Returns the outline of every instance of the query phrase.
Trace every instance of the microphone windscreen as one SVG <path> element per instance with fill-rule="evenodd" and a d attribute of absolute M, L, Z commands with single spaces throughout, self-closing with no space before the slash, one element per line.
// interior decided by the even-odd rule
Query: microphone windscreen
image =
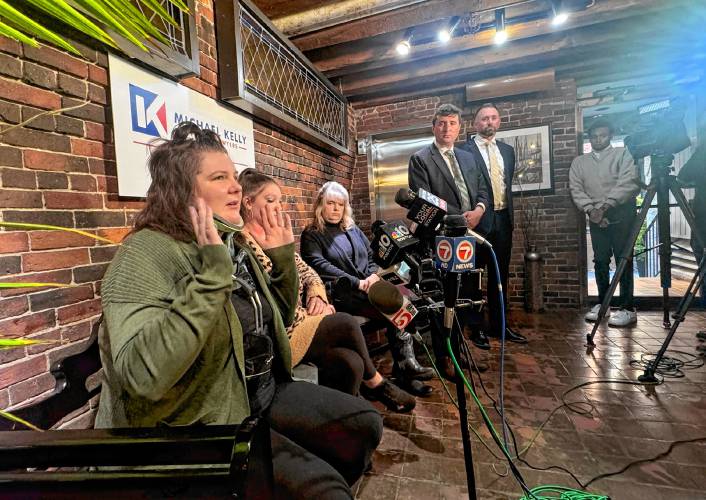
<path fill-rule="evenodd" d="M 376 233 L 379 229 L 381 227 L 385 225 L 387 223 L 383 220 L 375 220 L 371 225 L 371 231 L 372 233 Z"/>
<path fill-rule="evenodd" d="M 415 196 L 414 192 L 410 190 L 405 188 L 400 188 L 396 194 L 394 199 L 395 203 L 403 207 L 407 208 L 410 203 L 414 200 Z"/>
<path fill-rule="evenodd" d="M 443 221 L 445 226 L 449 228 L 465 228 L 467 224 L 464 215 L 445 215 Z"/>
<path fill-rule="evenodd" d="M 403 296 L 397 287 L 385 281 L 381 280 L 372 284 L 368 291 L 368 298 L 370 303 L 378 310 L 382 313 L 388 315 L 394 314 L 402 308 L 404 303 Z"/>

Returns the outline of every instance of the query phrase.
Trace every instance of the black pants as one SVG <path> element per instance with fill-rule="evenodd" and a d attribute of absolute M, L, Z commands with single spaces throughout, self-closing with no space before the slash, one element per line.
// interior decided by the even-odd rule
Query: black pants
<path fill-rule="evenodd" d="M 357 395 L 362 380 L 369 380 L 375 375 L 376 371 L 374 364 L 370 358 L 363 334 L 357 320 L 347 313 L 338 312 L 322 319 L 303 361 L 315 364 L 318 368 L 320 384 L 353 395 Z"/>
<path fill-rule="evenodd" d="M 513 229 L 508 209 L 495 211 L 493 228 L 486 237 L 491 244 L 497 260 L 502 288 L 502 300 L 498 291 L 498 281 L 493 260 L 489 250 L 485 246 L 477 245 L 476 268 L 485 268 L 487 275 L 487 288 L 486 293 L 488 316 L 488 323 L 489 333 L 496 336 L 501 336 L 501 314 L 506 314 L 508 307 L 507 297 L 509 269 L 512 251 L 512 237 Z M 476 294 L 475 299 L 479 298 Z"/>
<path fill-rule="evenodd" d="M 632 248 L 626 250 L 632 227 L 636 217 L 636 210 L 634 201 L 610 209 L 604 214 L 610 223 L 604 229 L 593 223 L 589 224 L 592 246 L 594 254 L 595 276 L 598 292 L 599 303 L 603 302 L 610 285 L 609 269 L 611 257 L 615 258 L 616 266 L 624 250 L 629 256 L 629 260 L 620 281 L 620 299 L 614 302 L 615 306 L 630 309 L 634 307 L 633 295 L 634 291 L 633 252 Z"/>
<path fill-rule="evenodd" d="M 286 382 L 278 385 L 274 399 L 264 416 L 271 426 L 271 437 L 276 498 L 284 500 L 299 499 L 352 499 L 350 487 L 369 468 L 372 455 L 382 436 L 382 419 L 379 413 L 366 401 L 333 389 L 304 382 Z"/>

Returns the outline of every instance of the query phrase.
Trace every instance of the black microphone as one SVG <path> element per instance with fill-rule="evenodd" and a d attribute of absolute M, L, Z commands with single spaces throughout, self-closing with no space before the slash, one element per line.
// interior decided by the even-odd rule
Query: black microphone
<path fill-rule="evenodd" d="M 411 230 L 416 235 L 424 234 L 429 235 L 434 234 L 447 212 L 447 205 L 446 201 L 423 189 L 419 189 L 418 194 L 411 190 L 402 188 L 395 194 L 395 202 L 401 206 L 408 209 L 407 218 L 412 221 Z"/>
<path fill-rule="evenodd" d="M 400 188 L 396 194 L 394 199 L 395 203 L 396 203 L 404 208 L 409 208 L 412 202 L 417 196 L 412 190 L 404 188 Z"/>
<path fill-rule="evenodd" d="M 451 214 L 444 216 L 443 220 L 443 224 L 444 234 L 448 236 L 459 236 L 464 235 L 467 229 L 467 224 L 464 215 Z"/>
<path fill-rule="evenodd" d="M 374 222 L 375 231 L 371 246 L 375 262 L 384 269 L 402 261 L 407 253 L 407 249 L 418 244 L 419 240 L 411 234 L 403 220 L 397 220 L 387 223 L 382 223 Z"/>
<path fill-rule="evenodd" d="M 454 237 L 459 230 L 463 230 L 463 234 L 473 237 L 478 243 L 490 247 L 492 246 L 488 240 L 476 232 L 468 228 L 466 224 L 465 217 L 462 215 L 446 215 L 443 219 L 444 228 L 450 232 Z"/>
<path fill-rule="evenodd" d="M 369 301 L 380 313 L 394 324 L 398 329 L 402 330 L 411 323 L 418 311 L 410 301 L 393 285 L 384 281 L 377 281 L 368 289 L 368 297 Z"/>
<path fill-rule="evenodd" d="M 377 232 L 382 226 L 386 224 L 387 223 L 383 220 L 375 220 L 371 225 L 371 231 L 373 234 Z"/>

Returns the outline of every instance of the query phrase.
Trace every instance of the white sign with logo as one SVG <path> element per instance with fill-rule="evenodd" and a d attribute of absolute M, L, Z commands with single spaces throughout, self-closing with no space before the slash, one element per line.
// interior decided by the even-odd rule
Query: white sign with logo
<path fill-rule="evenodd" d="M 110 88 L 114 130 L 119 194 L 123 196 L 144 197 L 151 182 L 147 166 L 147 161 L 151 148 L 170 136 L 173 127 L 184 121 L 190 121 L 218 133 L 238 172 L 255 165 L 253 124 L 251 119 L 221 105 L 217 101 L 170 80 L 161 77 L 109 53 Z"/>

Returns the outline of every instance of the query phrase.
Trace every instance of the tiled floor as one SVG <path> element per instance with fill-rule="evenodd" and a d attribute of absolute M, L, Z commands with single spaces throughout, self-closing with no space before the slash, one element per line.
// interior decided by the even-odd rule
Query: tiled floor
<path fill-rule="evenodd" d="M 661 286 L 659 277 L 636 277 L 634 280 L 634 295 L 637 297 L 661 297 L 663 292 Z M 689 281 L 679 279 L 672 277 L 670 292 L 670 296 L 680 297 L 684 295 L 689 285 Z M 590 275 L 587 281 L 588 285 L 588 296 L 598 296 L 598 291 L 597 286 L 594 278 Z M 619 294 L 620 287 L 619 284 L 614 295 L 617 298 Z"/>
<path fill-rule="evenodd" d="M 583 483 L 602 473 L 619 470 L 631 462 L 652 457 L 666 451 L 673 441 L 700 438 L 700 442 L 678 445 L 668 454 L 654 461 L 634 465 L 621 474 L 592 483 L 588 490 L 609 495 L 613 500 L 706 499 L 706 366 L 684 371 L 684 378 L 670 379 L 658 387 L 600 383 L 581 388 L 567 396 L 568 401 L 583 401 L 582 410 L 591 402 L 591 414 L 581 415 L 562 408 L 553 415 L 525 457 L 535 467 L 559 465 L 571 470 Z M 527 346 L 511 345 L 507 348 L 505 391 L 506 413 L 520 448 L 524 447 L 567 389 L 579 383 L 609 378 L 635 381 L 642 370 L 629 367 L 629 362 L 643 353 L 657 351 L 666 335 L 661 326 L 661 313 L 639 313 L 638 325 L 626 329 L 600 328 L 596 337 L 597 348 L 590 354 L 585 353 L 585 336 L 591 327 L 577 310 L 531 315 L 513 310 L 511 323 L 531 339 Z M 442 499 L 467 498 L 467 492 L 458 412 L 443 391 L 439 381 L 435 379 L 432 397 L 418 400 L 417 408 L 409 415 L 384 413 L 384 436 L 375 456 L 373 468 L 355 487 L 357 498 L 365 500 Z M 520 499 L 522 492 L 502 461 L 496 458 L 473 437 L 473 457 L 478 499 Z M 670 349 L 696 355 L 695 331 L 706 328 L 706 312 L 690 312 L 671 343 Z M 558 471 L 536 471 L 518 462 L 518 467 L 529 487 L 550 484 L 578 488 L 568 474 Z M 490 354 L 473 349 L 474 356 L 491 364 L 482 379 L 491 396 L 496 397 L 498 385 L 498 344 L 494 342 Z M 494 454 L 500 455 L 479 420 L 479 410 L 469 402 L 471 424 L 488 443 Z M 382 372 L 387 374 L 390 365 L 389 354 L 377 358 Z M 487 396 L 481 396 L 482 403 L 490 405 Z M 498 419 L 490 407 L 491 418 L 497 423 Z"/>

